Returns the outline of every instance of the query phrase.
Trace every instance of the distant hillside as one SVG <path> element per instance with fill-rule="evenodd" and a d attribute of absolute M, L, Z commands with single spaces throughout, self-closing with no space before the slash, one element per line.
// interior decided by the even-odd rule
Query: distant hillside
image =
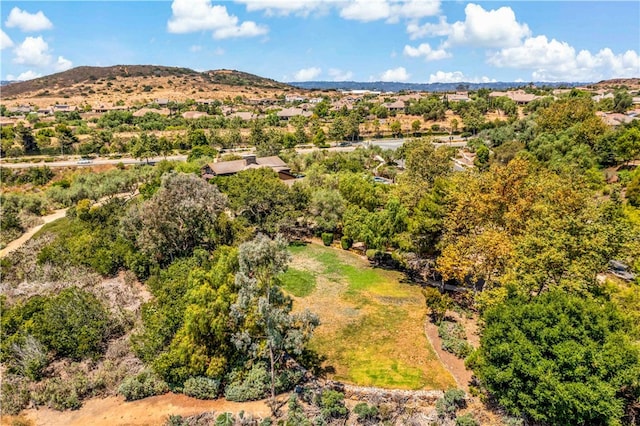
<path fill-rule="evenodd" d="M 48 96 L 52 95 L 69 96 L 79 95 L 84 88 L 88 94 L 90 90 L 96 91 L 94 85 L 105 84 L 117 80 L 124 81 L 138 79 L 157 79 L 179 81 L 191 84 L 198 89 L 211 88 L 206 86 L 216 85 L 231 86 L 248 86 L 253 88 L 274 89 L 281 89 L 291 88 L 288 85 L 247 73 L 231 70 L 214 70 L 201 73 L 187 68 L 172 67 L 151 65 L 118 65 L 107 67 L 97 67 L 81 66 L 62 72 L 22 82 L 15 82 L 2 87 L 2 98 L 22 96 Z"/>
<path fill-rule="evenodd" d="M 494 90 L 503 90 L 517 87 L 521 87 L 530 83 L 516 82 L 469 83 L 468 82 L 454 83 L 411 83 L 389 82 L 354 82 L 311 81 L 307 82 L 290 82 L 289 85 L 296 87 L 310 90 L 314 89 L 319 90 L 366 90 L 386 92 L 413 91 L 446 92 L 461 90 L 477 90 L 482 88 L 486 88 Z M 588 83 L 579 83 L 559 82 L 555 83 L 541 82 L 535 82 L 531 83 L 537 87 L 574 87 L 583 85 Z"/>

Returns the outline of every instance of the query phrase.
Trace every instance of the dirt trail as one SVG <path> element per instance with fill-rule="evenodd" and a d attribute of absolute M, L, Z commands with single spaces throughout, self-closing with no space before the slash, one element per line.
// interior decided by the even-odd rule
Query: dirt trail
<path fill-rule="evenodd" d="M 36 425 L 59 426 L 111 426 L 164 425 L 169 415 L 176 415 L 189 416 L 211 411 L 218 413 L 230 412 L 236 414 L 242 411 L 255 417 L 270 417 L 270 410 L 264 401 L 237 403 L 220 399 L 209 401 L 194 399 L 181 394 L 170 393 L 160 396 L 152 397 L 137 401 L 124 402 L 122 397 L 116 397 L 98 398 L 87 400 L 79 410 L 62 412 L 49 409 L 30 409 L 22 412 L 22 417 L 30 420 Z"/>
<path fill-rule="evenodd" d="M 61 218 L 65 217 L 67 209 L 66 208 L 57 210 L 52 214 L 46 216 L 40 217 L 44 222 L 40 225 L 33 227 L 29 229 L 23 234 L 18 238 L 10 242 L 4 249 L 0 250 L 0 258 L 4 257 L 11 252 L 21 247 L 25 243 L 34 235 L 46 224 L 54 221 Z"/>
<path fill-rule="evenodd" d="M 438 326 L 427 319 L 425 322 L 425 333 L 431 345 L 434 349 L 438 357 L 447 370 L 451 373 L 459 388 L 469 392 L 469 382 L 471 381 L 473 373 L 465 368 L 464 360 L 458 358 L 453 354 L 443 350 L 441 346 L 441 339 L 438 334 Z"/>

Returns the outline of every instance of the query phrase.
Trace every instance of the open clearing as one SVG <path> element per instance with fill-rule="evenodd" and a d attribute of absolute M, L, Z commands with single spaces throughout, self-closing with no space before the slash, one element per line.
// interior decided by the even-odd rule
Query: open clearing
<path fill-rule="evenodd" d="M 301 310 L 307 308 L 320 317 L 321 324 L 316 330 L 309 346 L 325 359 L 324 365 L 328 378 L 363 386 L 404 389 L 447 389 L 456 387 L 454 379 L 440 362 L 424 333 L 426 309 L 419 286 L 403 283 L 404 275 L 398 272 L 372 268 L 367 261 L 352 253 L 315 244 L 290 248 L 294 259 L 283 279 L 284 288 L 294 297 L 294 309 Z"/>

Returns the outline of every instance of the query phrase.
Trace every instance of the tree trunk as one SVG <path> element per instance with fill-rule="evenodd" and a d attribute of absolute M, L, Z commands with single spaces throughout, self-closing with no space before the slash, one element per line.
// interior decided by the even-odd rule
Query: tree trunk
<path fill-rule="evenodd" d="M 269 343 L 270 368 L 271 378 L 271 407 L 272 415 L 276 416 L 277 406 L 276 408 L 275 389 L 275 362 L 274 358 L 273 347 L 271 343 Z"/>

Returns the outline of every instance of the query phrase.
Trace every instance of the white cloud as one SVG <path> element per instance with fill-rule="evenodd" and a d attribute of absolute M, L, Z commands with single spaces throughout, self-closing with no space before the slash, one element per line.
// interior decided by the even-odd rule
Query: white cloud
<path fill-rule="evenodd" d="M 217 47 L 214 51 L 213 53 L 216 55 L 220 56 L 225 54 L 225 50 L 223 48 L 219 47 Z"/>
<path fill-rule="evenodd" d="M 339 69 L 334 68 L 330 68 L 328 72 L 329 76 L 331 76 L 334 82 L 335 81 L 349 81 L 353 79 L 353 72 L 351 71 L 343 71 Z"/>
<path fill-rule="evenodd" d="M 294 81 L 309 81 L 314 79 L 318 77 L 322 72 L 321 68 L 315 67 L 311 67 L 307 68 L 301 69 L 294 74 Z"/>
<path fill-rule="evenodd" d="M 217 39 L 235 38 L 246 37 L 254 37 L 266 34 L 268 31 L 267 27 L 259 25 L 252 21 L 245 21 L 238 25 L 220 28 L 214 31 L 213 36 Z"/>
<path fill-rule="evenodd" d="M 13 41 L 10 38 L 5 32 L 0 29 L 0 50 L 3 50 L 7 48 L 13 47 L 14 45 Z"/>
<path fill-rule="evenodd" d="M 416 19 L 428 16 L 433 16 L 439 13 L 440 7 L 440 0 L 354 0 L 346 4 L 340 11 L 340 16 L 345 19 L 367 22 L 381 19 L 385 19 L 389 22 L 396 22 L 402 18 Z"/>
<path fill-rule="evenodd" d="M 379 81 L 396 82 L 403 82 L 409 80 L 410 76 L 404 67 L 399 67 L 387 70 L 379 76 Z"/>
<path fill-rule="evenodd" d="M 189 50 L 194 53 L 199 52 L 202 50 L 202 46 L 200 45 L 194 45 L 190 46 Z"/>
<path fill-rule="evenodd" d="M 407 32 L 410 36 L 410 39 L 413 40 L 429 36 L 448 36 L 451 32 L 451 26 L 448 24 L 445 16 L 441 16 L 438 23 L 427 23 L 420 25 L 416 22 L 410 22 L 407 26 Z"/>
<path fill-rule="evenodd" d="M 484 83 L 495 82 L 496 80 L 485 76 L 479 77 L 466 77 L 461 71 L 447 72 L 442 71 L 438 71 L 434 74 L 430 74 L 429 78 L 428 83 L 457 83 L 461 82 L 476 83 Z"/>
<path fill-rule="evenodd" d="M 434 50 L 428 43 L 422 43 L 417 47 L 413 47 L 409 45 L 405 45 L 403 53 L 407 56 L 412 57 L 424 57 L 428 61 L 432 61 L 439 60 L 451 57 L 451 54 L 447 52 L 443 49 L 438 49 Z"/>
<path fill-rule="evenodd" d="M 58 56 L 58 58 L 54 66 L 54 69 L 58 72 L 66 71 L 67 70 L 73 67 L 73 63 L 69 60 L 61 56 Z"/>
<path fill-rule="evenodd" d="M 416 19 L 427 16 L 434 16 L 439 14 L 441 0 L 314 0 L 234 0 L 238 3 L 245 4 L 248 12 L 264 10 L 267 15 L 285 15 L 294 14 L 305 17 L 313 13 L 326 13 L 332 8 L 337 9 L 340 16 L 345 19 L 367 22 L 384 19 L 390 22 L 396 22 L 402 18 Z"/>
<path fill-rule="evenodd" d="M 14 50 L 15 56 L 14 63 L 30 66 L 45 67 L 49 65 L 51 61 L 51 57 L 49 53 L 49 49 L 48 45 L 41 36 L 35 37 L 31 37 L 29 36 L 19 45 Z"/>
<path fill-rule="evenodd" d="M 336 2 L 336 0 L 236 0 L 237 3 L 245 4 L 247 11 L 251 12 L 264 10 L 267 15 L 270 16 L 277 15 L 286 16 L 292 13 L 301 16 L 307 16 L 311 13 L 317 11 L 327 11 L 330 4 Z"/>
<path fill-rule="evenodd" d="M 214 38 L 219 39 L 238 37 L 251 37 L 266 34 L 269 29 L 265 26 L 259 25 L 252 21 L 246 21 L 239 24 L 239 19 L 233 15 L 229 15 L 226 6 L 218 5 L 212 5 L 210 0 L 174 0 L 172 4 L 172 15 L 168 22 L 167 26 L 169 33 L 188 33 L 202 31 L 212 31 Z"/>
<path fill-rule="evenodd" d="M 594 54 L 586 50 L 578 52 L 568 43 L 553 39 L 549 40 L 545 35 L 535 37 L 527 38 L 521 45 L 500 50 L 489 57 L 488 62 L 493 65 L 498 67 L 523 69 L 532 71 L 532 79 L 539 81 L 595 81 L 603 79 L 640 76 L 640 57 L 636 51 L 631 50 L 615 55 L 610 48 L 605 48 Z"/>
<path fill-rule="evenodd" d="M 12 81 L 24 81 L 34 79 L 42 76 L 42 74 L 38 73 L 35 72 L 31 70 L 28 70 L 16 76 L 9 74 L 6 77 L 7 80 Z"/>
<path fill-rule="evenodd" d="M 464 22 L 459 21 L 451 25 L 451 33 L 447 42 L 452 45 L 469 45 L 479 47 L 506 47 L 518 45 L 524 37 L 530 36 L 531 32 L 527 24 L 522 24 L 517 21 L 513 10 L 509 7 L 502 7 L 496 10 L 492 10 L 486 11 L 482 6 L 470 3 L 465 8 L 465 13 L 466 17 Z"/>
<path fill-rule="evenodd" d="M 45 30 L 53 28 L 53 25 L 50 20 L 46 17 L 42 11 L 32 14 L 17 7 L 14 7 L 11 11 L 5 23 L 6 26 L 10 28 L 16 27 L 25 32 L 31 32 Z"/>
<path fill-rule="evenodd" d="M 515 14 L 510 7 L 504 7 L 494 10 L 486 10 L 480 5 L 469 3 L 465 8 L 465 22 L 459 21 L 452 24 L 447 23 L 446 17 L 440 17 L 438 23 L 427 23 L 419 26 L 415 21 L 408 24 L 407 29 L 411 39 L 426 37 L 437 37 L 448 36 L 447 40 L 443 46 L 447 47 L 457 45 L 464 45 L 478 47 L 498 48 L 516 46 L 520 44 L 522 39 L 531 35 L 531 31 L 527 25 L 516 20 Z"/>

